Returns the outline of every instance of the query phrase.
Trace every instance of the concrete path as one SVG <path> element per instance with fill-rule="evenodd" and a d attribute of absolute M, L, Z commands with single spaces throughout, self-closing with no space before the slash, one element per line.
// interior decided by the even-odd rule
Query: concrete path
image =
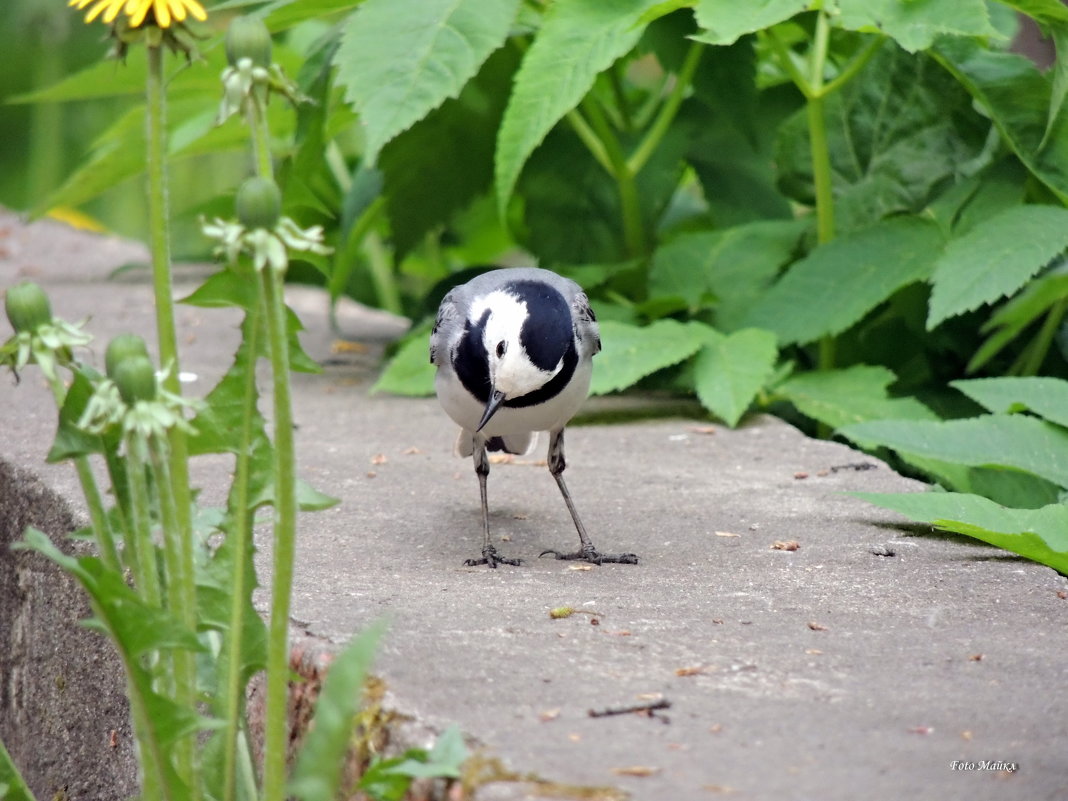
<path fill-rule="evenodd" d="M 524 558 L 524 566 L 494 570 L 461 566 L 481 548 L 478 491 L 471 464 L 450 454 L 456 431 L 434 401 L 368 395 L 381 349 L 333 356 L 321 306 L 301 299 L 308 351 L 329 363 L 322 375 L 294 377 L 300 473 L 317 488 L 342 498 L 340 507 L 301 518 L 293 628 L 303 650 L 324 654 L 379 618 L 390 625 L 375 668 L 387 688 L 386 705 L 406 720 L 394 737 L 416 742 L 458 722 L 480 757 L 478 801 L 532 798 L 737 799 L 1068 799 L 1068 585 L 1057 573 L 987 546 L 909 526 L 847 494 L 852 491 L 919 491 L 921 485 L 840 444 L 811 440 L 783 422 L 761 416 L 734 432 L 694 416 L 569 428 L 567 481 L 594 541 L 602 550 L 638 552 L 640 566 L 576 567 L 536 556 L 545 548 L 570 549 L 577 543 L 572 524 L 539 453 L 493 466 L 489 486 L 493 528 L 501 553 Z M 150 289 L 134 278 L 105 281 L 111 268 L 145 256 L 138 246 L 77 234 L 47 221 L 26 227 L 0 216 L 0 286 L 26 276 L 47 285 L 58 315 L 74 320 L 89 315 L 99 342 L 123 330 L 152 331 Z M 76 505 L 70 471 L 42 466 L 54 420 L 43 387 L 0 378 L 4 426 L 0 458 L 34 473 Z M 233 314 L 184 307 L 179 314 L 184 369 L 199 376 L 189 391 L 203 395 L 225 368 L 237 340 Z M 396 319 L 351 309 L 343 324 L 365 341 L 382 341 L 402 330 Z M 213 497 L 229 466 L 222 460 L 204 462 L 198 475 Z M 652 714 L 588 714 L 661 701 L 667 707 Z M 634 401 L 604 398 L 588 408 L 609 413 Z M 577 613 L 553 620 L 549 610 L 571 606 Z M 262 543 L 261 578 L 269 567 L 268 543 Z"/>

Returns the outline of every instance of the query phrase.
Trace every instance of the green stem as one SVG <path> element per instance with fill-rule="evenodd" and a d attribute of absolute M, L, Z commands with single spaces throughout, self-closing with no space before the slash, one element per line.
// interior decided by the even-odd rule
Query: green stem
<path fill-rule="evenodd" d="M 125 435 L 126 470 L 130 508 L 130 529 L 126 545 L 131 557 L 130 567 L 134 575 L 135 584 L 142 598 L 152 606 L 161 607 L 161 593 L 152 532 L 149 493 L 145 472 L 144 444 L 137 434 Z"/>
<path fill-rule="evenodd" d="M 882 36 L 874 36 L 861 52 L 853 58 L 849 64 L 832 80 L 824 85 L 820 91 L 822 96 L 828 96 L 837 91 L 856 76 L 870 60 L 882 45 L 884 40 Z"/>
<path fill-rule="evenodd" d="M 181 395 L 180 367 L 174 311 L 169 234 L 169 202 L 166 166 L 166 126 L 162 47 L 150 45 L 146 47 L 148 63 L 146 86 L 146 166 L 148 197 L 149 239 L 152 262 L 160 362 L 165 371 L 164 387 L 173 394 Z M 192 503 L 188 467 L 188 446 L 185 431 L 175 425 L 169 432 L 170 476 L 175 512 L 175 525 L 180 538 L 180 574 L 167 576 L 169 581 L 182 583 L 179 596 L 188 607 L 172 610 L 177 617 L 195 630 L 195 573 L 192 526 Z M 177 769 L 189 782 L 192 801 L 200 799 L 199 770 L 196 748 L 190 748 L 187 760 L 177 763 Z"/>
<path fill-rule="evenodd" d="M 113 531 L 91 466 L 86 456 L 77 456 L 73 460 L 88 510 L 91 525 L 102 560 L 108 568 L 121 573 L 122 569 Z M 61 379 L 53 372 L 50 383 L 57 408 L 61 413 L 66 397 L 66 389 Z"/>
<path fill-rule="evenodd" d="M 1060 298 L 1050 309 L 1036 337 L 1031 343 L 1026 356 L 1021 365 L 1018 375 L 1027 376 L 1036 376 L 1047 355 L 1057 331 L 1058 331 L 1068 309 L 1068 298 Z"/>
<path fill-rule="evenodd" d="M 262 298 L 257 292 L 256 301 L 246 317 L 244 346 L 248 359 L 243 396 L 243 410 L 240 446 L 236 458 L 232 509 L 232 528 L 229 534 L 232 539 L 233 559 L 230 615 L 226 662 L 227 667 L 225 701 L 225 713 L 227 745 L 224 751 L 224 801 L 233 801 L 237 798 L 238 740 L 242 724 L 243 694 L 241 658 L 247 596 L 250 590 L 246 567 L 252 544 L 252 522 L 249 506 L 250 453 L 252 448 L 252 430 L 257 398 L 256 385 L 256 367 Z"/>
<path fill-rule="evenodd" d="M 269 178 L 273 177 L 273 163 L 270 150 L 270 134 L 266 118 L 267 88 L 258 86 L 253 89 L 248 106 L 247 121 L 252 134 L 252 139 L 256 170 L 256 174 L 262 177 Z"/>
<path fill-rule="evenodd" d="M 627 162 L 628 169 L 634 175 L 638 174 L 659 145 L 674 119 L 689 87 L 700 60 L 704 46 L 699 42 L 692 42 L 670 93 L 664 102 L 656 118 L 639 145 Z"/>
<path fill-rule="evenodd" d="M 634 123 L 631 108 L 626 96 L 621 73 L 623 60 L 617 60 L 608 71 L 608 76 L 612 93 L 622 126 L 625 131 L 633 131 Z"/>
<path fill-rule="evenodd" d="M 289 674 L 288 624 L 290 611 L 296 536 L 296 518 L 297 512 L 294 438 L 289 381 L 289 359 L 282 275 L 268 268 L 262 274 L 272 375 L 274 422 L 275 514 L 270 622 L 268 636 L 264 782 L 265 801 L 284 801 L 285 791 L 287 724 L 287 694 Z"/>
<path fill-rule="evenodd" d="M 613 174 L 613 165 L 604 144 L 578 109 L 574 109 L 566 114 L 567 121 L 594 158 L 609 174 Z"/>
<path fill-rule="evenodd" d="M 390 255 L 380 236 L 375 231 L 368 231 L 365 236 L 365 244 L 364 248 L 367 256 L 370 275 L 380 307 L 394 314 L 403 315 L 404 311 L 399 289 L 395 277 Z"/>
<path fill-rule="evenodd" d="M 168 463 L 168 448 L 166 440 L 151 438 L 148 443 L 151 464 L 155 474 L 161 524 L 163 533 L 163 550 L 167 579 L 167 604 L 172 615 L 191 632 L 196 631 L 195 577 L 188 573 L 194 567 L 186 563 L 182 531 L 179 524 Z M 196 668 L 195 655 L 191 650 L 182 648 L 172 652 L 174 699 L 180 706 L 190 709 L 196 708 Z M 192 788 L 197 788 L 200 782 L 196 772 L 199 768 L 195 755 L 195 740 L 192 734 L 178 740 L 174 745 L 176 765 L 194 772 L 184 775 Z"/>
<path fill-rule="evenodd" d="M 588 97 L 583 101 L 582 106 L 593 130 L 604 147 L 610 166 L 609 171 L 616 181 L 621 203 L 621 212 L 625 247 L 630 257 L 645 257 L 647 250 L 647 242 L 634 173 L 630 169 L 619 142 L 595 100 Z"/>

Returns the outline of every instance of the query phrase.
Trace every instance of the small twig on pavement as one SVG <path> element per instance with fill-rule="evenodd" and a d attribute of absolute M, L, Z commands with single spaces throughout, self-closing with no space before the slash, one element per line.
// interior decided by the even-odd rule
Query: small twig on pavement
<path fill-rule="evenodd" d="M 655 714 L 657 710 L 663 710 L 671 707 L 671 702 L 666 699 L 660 699 L 644 703 L 617 707 L 609 707 L 599 710 L 589 709 L 588 715 L 595 718 L 636 713 L 653 718 L 657 718 L 665 722 L 670 722 L 666 716 L 659 716 Z"/>

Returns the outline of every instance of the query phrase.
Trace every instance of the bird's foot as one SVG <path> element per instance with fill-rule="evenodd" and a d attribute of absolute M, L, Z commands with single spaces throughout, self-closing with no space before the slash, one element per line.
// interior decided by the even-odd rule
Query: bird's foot
<path fill-rule="evenodd" d="M 542 557 L 551 553 L 558 560 L 583 561 L 598 565 L 603 563 L 638 564 L 640 558 L 635 554 L 631 553 L 613 554 L 601 554 L 592 545 L 584 547 L 578 551 L 570 553 L 563 553 L 552 549 L 544 551 L 538 556 Z"/>
<path fill-rule="evenodd" d="M 495 569 L 500 564 L 505 564 L 515 566 L 521 566 L 521 560 L 503 557 L 497 554 L 496 550 L 493 545 L 486 545 L 482 550 L 482 559 L 466 559 L 463 566 L 477 566 L 484 565 Z"/>

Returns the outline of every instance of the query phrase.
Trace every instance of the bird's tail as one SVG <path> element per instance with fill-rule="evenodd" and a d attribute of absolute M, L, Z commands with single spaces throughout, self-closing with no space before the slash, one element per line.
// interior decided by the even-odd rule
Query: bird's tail
<path fill-rule="evenodd" d="M 486 447 L 488 451 L 522 455 L 530 453 L 536 445 L 538 437 L 537 432 L 527 432 L 516 434 L 490 437 L 486 439 Z M 455 446 L 455 451 L 458 456 L 467 457 L 473 455 L 476 434 L 466 430 L 461 430 Z"/>

